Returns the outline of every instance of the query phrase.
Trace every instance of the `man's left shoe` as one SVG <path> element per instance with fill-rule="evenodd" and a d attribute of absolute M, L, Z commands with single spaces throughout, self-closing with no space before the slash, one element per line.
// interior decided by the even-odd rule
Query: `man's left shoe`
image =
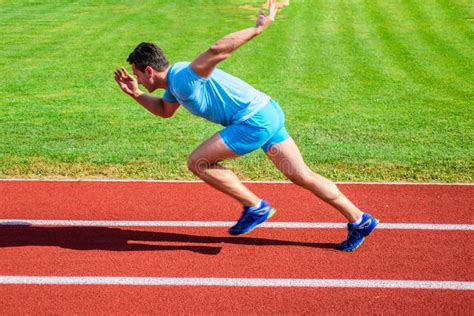
<path fill-rule="evenodd" d="M 273 216 L 276 211 L 267 201 L 263 200 L 260 208 L 255 210 L 250 211 L 249 207 L 245 207 L 241 217 L 236 224 L 229 229 L 229 233 L 232 235 L 241 235 L 247 233 L 251 231 L 258 225 L 262 223 L 268 219 Z"/>
<path fill-rule="evenodd" d="M 352 251 L 358 248 L 363 242 L 366 237 L 375 229 L 379 222 L 376 218 L 372 217 L 370 214 L 364 213 L 362 219 L 361 223 L 358 225 L 349 223 L 347 224 L 348 234 L 347 240 L 338 245 L 338 249 L 345 251 Z"/>

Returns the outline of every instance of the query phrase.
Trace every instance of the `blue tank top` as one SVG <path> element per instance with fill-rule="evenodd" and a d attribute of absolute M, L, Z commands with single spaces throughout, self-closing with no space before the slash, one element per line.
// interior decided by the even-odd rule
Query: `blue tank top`
<path fill-rule="evenodd" d="M 213 122 L 226 126 L 233 124 L 237 124 L 248 119 L 266 105 L 270 100 L 269 96 L 257 90 L 243 81 L 223 71 L 216 68 L 207 80 L 194 72 L 191 67 L 189 62 L 181 62 L 173 65 L 170 69 L 167 76 L 168 87 L 163 96 L 164 100 L 171 103 L 178 102 L 194 115 L 201 117 Z"/>

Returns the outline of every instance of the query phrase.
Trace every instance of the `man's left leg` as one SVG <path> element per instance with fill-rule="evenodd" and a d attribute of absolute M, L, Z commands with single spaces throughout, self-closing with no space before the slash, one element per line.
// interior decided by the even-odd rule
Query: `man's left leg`
<path fill-rule="evenodd" d="M 310 191 L 315 195 L 335 208 L 351 223 L 355 222 L 361 217 L 362 213 L 338 188 L 333 182 L 322 176 L 313 172 L 305 163 L 299 150 L 292 138 L 288 139 L 271 147 L 266 154 L 278 169 L 290 180 L 294 183 Z"/>

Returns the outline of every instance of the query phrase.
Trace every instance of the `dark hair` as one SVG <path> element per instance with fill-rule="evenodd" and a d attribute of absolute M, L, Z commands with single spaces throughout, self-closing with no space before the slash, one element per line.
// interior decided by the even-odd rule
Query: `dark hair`
<path fill-rule="evenodd" d="M 153 68 L 158 71 L 164 71 L 169 65 L 169 63 L 165 56 L 163 52 L 159 47 L 152 43 L 147 43 L 143 42 L 138 45 L 130 54 L 127 60 L 129 63 L 134 65 L 139 70 L 143 72 L 147 66 L 151 66 Z"/>

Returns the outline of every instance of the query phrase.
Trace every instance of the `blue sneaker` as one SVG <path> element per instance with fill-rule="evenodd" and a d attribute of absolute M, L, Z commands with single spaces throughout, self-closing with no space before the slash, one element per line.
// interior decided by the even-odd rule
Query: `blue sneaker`
<path fill-rule="evenodd" d="M 349 223 L 347 224 L 348 234 L 347 240 L 338 245 L 338 249 L 345 251 L 352 251 L 359 247 L 363 242 L 366 237 L 375 229 L 379 222 L 379 221 L 369 214 L 365 213 L 363 215 L 361 224 L 357 225 Z"/>
<path fill-rule="evenodd" d="M 272 208 L 268 202 L 262 199 L 262 203 L 260 208 L 256 210 L 250 211 L 248 207 L 244 207 L 243 213 L 241 217 L 236 224 L 229 229 L 229 233 L 232 235 L 241 235 L 247 233 L 251 231 L 258 225 L 262 223 L 266 220 L 273 216 L 276 211 L 274 208 Z"/>

